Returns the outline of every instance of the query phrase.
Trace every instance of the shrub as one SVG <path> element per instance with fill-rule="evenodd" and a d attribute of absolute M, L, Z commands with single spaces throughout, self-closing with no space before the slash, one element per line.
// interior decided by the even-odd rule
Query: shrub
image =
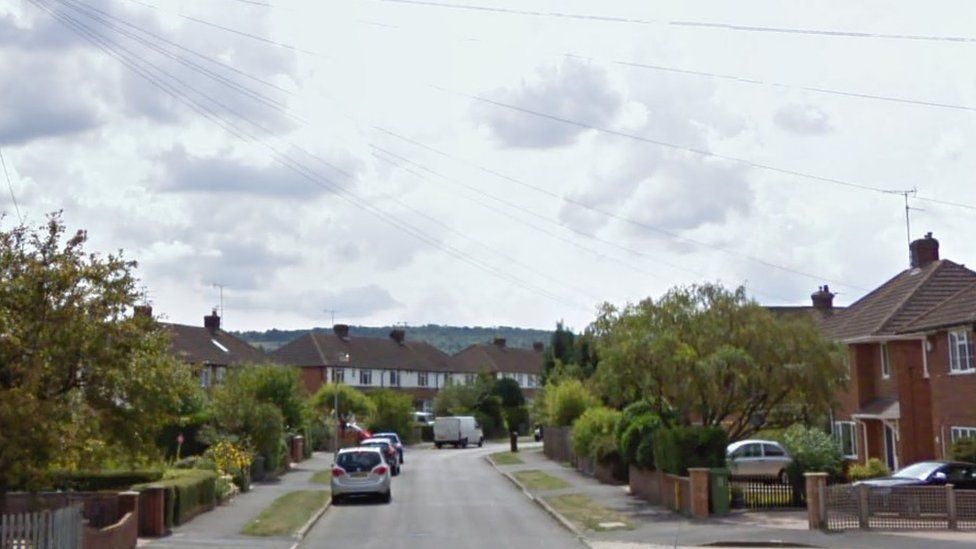
<path fill-rule="evenodd" d="M 221 440 L 207 450 L 205 458 L 212 461 L 219 476 L 228 476 L 232 478 L 235 485 L 243 492 L 250 490 L 250 467 L 252 460 L 252 456 L 246 449 L 227 440 Z"/>
<path fill-rule="evenodd" d="M 51 488 L 59 490 L 82 491 L 125 490 L 133 485 L 151 482 L 161 479 L 163 475 L 162 470 L 144 470 L 140 471 L 55 471 L 50 474 Z"/>
<path fill-rule="evenodd" d="M 278 408 L 268 403 L 260 403 L 253 407 L 252 417 L 249 428 L 249 437 L 255 451 L 265 458 L 265 465 L 268 470 L 277 471 L 282 465 L 282 461 L 280 449 L 283 445 L 284 427 L 282 415 Z"/>
<path fill-rule="evenodd" d="M 843 458 L 839 444 L 831 435 L 820 429 L 799 424 L 794 424 L 784 432 L 781 441 L 794 459 L 788 471 L 793 479 L 801 479 L 804 472 L 825 472 L 838 477 L 842 470 Z"/>
<path fill-rule="evenodd" d="M 573 450 L 576 455 L 590 457 L 601 461 L 617 453 L 618 446 L 614 438 L 614 433 L 622 412 L 601 406 L 587 409 L 575 422 L 572 431 L 572 440 Z"/>
<path fill-rule="evenodd" d="M 887 466 L 880 460 L 876 458 L 870 458 L 866 464 L 855 464 L 850 466 L 847 473 L 848 478 L 851 482 L 868 479 L 889 476 L 890 472 Z"/>
<path fill-rule="evenodd" d="M 528 425 L 529 419 L 529 412 L 525 406 L 519 406 L 515 407 L 508 407 L 503 410 L 507 432 L 518 432 L 521 434 Z"/>
<path fill-rule="evenodd" d="M 374 432 L 386 432 L 390 431 L 398 433 L 402 439 L 409 440 L 412 436 L 412 425 L 413 401 L 412 396 L 387 389 L 382 389 L 370 393 L 368 397 L 372 402 L 375 410 L 368 424 L 368 428 Z"/>
<path fill-rule="evenodd" d="M 155 482 L 131 487 L 135 490 L 151 487 L 160 487 L 166 489 L 166 518 L 167 526 L 179 525 L 185 522 L 203 510 L 216 506 L 217 497 L 216 486 L 217 474 L 211 471 L 196 469 L 172 469 L 165 472 L 162 480 Z"/>
<path fill-rule="evenodd" d="M 650 412 L 631 417 L 630 423 L 625 423 L 627 416 L 626 409 L 617 430 L 621 434 L 617 437 L 620 454 L 625 462 L 646 469 L 653 469 L 655 465 L 653 450 L 653 432 L 661 426 L 660 417 Z"/>
<path fill-rule="evenodd" d="M 547 386 L 545 393 L 546 403 L 546 413 L 549 424 L 557 426 L 571 426 L 587 409 L 597 405 L 596 400 L 578 379 L 567 379 L 556 385 Z"/>
<path fill-rule="evenodd" d="M 953 442 L 951 449 L 951 455 L 953 459 L 972 463 L 976 463 L 976 438 L 972 437 L 965 437 Z"/>
<path fill-rule="evenodd" d="M 653 436 L 654 459 L 658 468 L 666 472 L 677 475 L 687 475 L 688 468 L 701 467 L 724 467 L 728 437 L 724 430 L 716 427 L 688 426 L 676 426 L 672 427 L 663 427 L 656 430 Z"/>

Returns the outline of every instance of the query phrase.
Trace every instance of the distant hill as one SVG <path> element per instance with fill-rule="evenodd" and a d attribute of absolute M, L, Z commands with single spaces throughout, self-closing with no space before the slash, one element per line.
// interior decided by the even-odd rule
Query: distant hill
<path fill-rule="evenodd" d="M 546 330 L 528 329 L 512 327 L 459 327 L 428 324 L 429 325 L 405 327 L 407 341 L 422 341 L 430 343 L 448 354 L 453 354 L 475 343 L 489 343 L 495 338 L 505 338 L 507 346 L 521 348 L 532 348 L 533 343 L 539 341 L 544 343 L 548 346 L 552 332 Z M 272 329 L 264 331 L 231 332 L 253 345 L 271 351 L 309 332 L 309 329 L 289 330 Z M 393 326 L 380 327 L 350 326 L 350 336 L 355 337 L 387 337 Z M 317 328 L 313 329 L 331 332 L 331 328 Z"/>

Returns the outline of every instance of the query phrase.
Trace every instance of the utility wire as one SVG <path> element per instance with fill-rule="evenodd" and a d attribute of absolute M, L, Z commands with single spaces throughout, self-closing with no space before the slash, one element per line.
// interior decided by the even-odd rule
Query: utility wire
<path fill-rule="evenodd" d="M 865 32 L 824 29 L 810 29 L 732 24 L 728 23 L 686 20 L 650 19 L 642 18 L 548 11 L 538 11 L 469 4 L 461 4 L 420 0 L 376 0 L 382 2 L 461 10 L 541 17 L 586 20 L 645 25 L 664 25 L 668 26 L 731 31 L 809 35 L 831 37 L 879 39 L 960 43 L 976 43 L 976 36 L 955 36 Z"/>
<path fill-rule="evenodd" d="M 64 12 L 51 8 L 40 0 L 28 0 L 76 33 L 87 39 L 158 88 L 212 121 L 236 137 L 248 141 L 256 141 L 270 150 L 276 161 L 314 183 L 335 192 L 339 196 L 366 210 L 417 239 L 454 257 L 512 282 L 518 287 L 571 307 L 581 307 L 578 303 L 565 300 L 543 288 L 533 285 L 489 264 L 480 261 L 450 245 L 436 240 L 422 231 L 363 200 L 347 189 L 311 171 L 305 166 L 277 150 L 273 145 L 257 139 L 209 108 L 188 97 L 180 90 L 189 89 L 233 113 L 229 108 L 118 44 L 106 38 Z M 180 84 L 181 88 L 175 87 L 142 68 L 140 62 L 153 68 L 156 72 L 166 76 Z M 130 54 L 130 59 L 120 54 L 120 50 Z M 262 127 L 252 121 L 248 121 L 251 125 Z M 241 119 L 247 121 L 246 117 L 236 114 Z"/>
<path fill-rule="evenodd" d="M 21 225 L 24 223 L 24 219 L 20 212 L 17 200 L 13 189 L 12 184 L 2 152 L 2 148 L 0 148 L 0 164 L 2 167 L 6 180 L 12 202 Z"/>

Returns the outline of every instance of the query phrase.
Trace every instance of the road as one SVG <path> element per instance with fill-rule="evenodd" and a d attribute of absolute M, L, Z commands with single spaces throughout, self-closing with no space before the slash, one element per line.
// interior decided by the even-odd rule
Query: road
<path fill-rule="evenodd" d="M 483 460 L 487 454 L 507 449 L 507 445 L 489 444 L 484 448 L 453 449 L 413 448 L 407 450 L 402 474 L 393 479 L 393 503 L 358 502 L 332 506 L 311 530 L 301 545 L 306 548 L 379 548 L 386 549 L 423 547 L 427 549 L 502 548 L 569 548 L 582 546 L 579 541 Z"/>

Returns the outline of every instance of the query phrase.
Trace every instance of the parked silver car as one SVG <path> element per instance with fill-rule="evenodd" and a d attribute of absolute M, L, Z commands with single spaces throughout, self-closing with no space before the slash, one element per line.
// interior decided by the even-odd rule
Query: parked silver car
<path fill-rule="evenodd" d="M 356 447 L 343 449 L 337 453 L 335 463 L 332 468 L 331 488 L 332 500 L 334 504 L 340 503 L 349 496 L 358 495 L 375 495 L 380 497 L 382 501 L 389 503 L 391 499 L 391 468 L 382 455 L 380 449 L 375 447 Z"/>
<path fill-rule="evenodd" d="M 787 450 L 779 442 L 766 440 L 743 440 L 730 444 L 727 448 L 727 463 L 732 475 L 752 475 L 775 476 L 784 484 L 789 483 L 788 468 L 793 460 Z"/>

